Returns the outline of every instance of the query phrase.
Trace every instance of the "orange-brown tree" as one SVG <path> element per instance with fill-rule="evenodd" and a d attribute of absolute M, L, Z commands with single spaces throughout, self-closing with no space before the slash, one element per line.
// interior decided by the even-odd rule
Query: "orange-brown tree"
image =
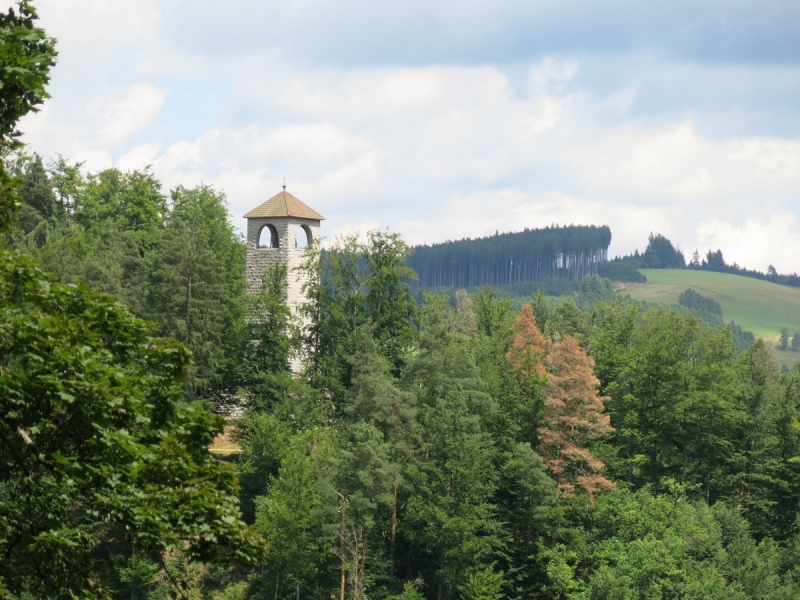
<path fill-rule="evenodd" d="M 546 372 L 545 367 L 545 360 L 550 347 L 550 342 L 542 334 L 538 327 L 531 305 L 527 304 L 522 307 L 520 313 L 515 320 L 512 326 L 513 334 L 512 343 L 507 355 L 510 364 L 517 371 L 521 377 L 531 377 L 535 375 L 544 376 Z"/>
<path fill-rule="evenodd" d="M 512 325 L 513 337 L 507 356 L 508 363 L 516 374 L 520 390 L 520 418 L 537 422 L 535 446 L 556 479 L 559 488 L 565 496 L 573 495 L 576 487 L 585 490 L 591 499 L 600 490 L 613 488 L 615 484 L 602 475 L 604 464 L 586 448 L 590 440 L 604 436 L 612 431 L 609 417 L 603 413 L 604 405 L 608 398 L 598 395 L 599 381 L 594 374 L 594 362 L 580 347 L 575 338 L 569 336 L 554 344 L 540 332 L 531 305 L 524 305 Z M 531 407 L 539 406 L 538 414 L 531 419 Z"/>
<path fill-rule="evenodd" d="M 594 362 L 580 347 L 574 338 L 568 336 L 553 346 L 546 360 L 546 372 L 547 382 L 544 388 L 544 403 L 543 426 L 539 428 L 539 452 L 556 478 L 560 489 L 565 496 L 573 496 L 576 486 L 586 491 L 591 500 L 597 492 L 614 487 L 614 483 L 602 475 L 604 463 L 591 454 L 587 446 L 590 440 L 599 438 L 613 431 L 608 415 L 603 414 L 604 405 L 608 398 L 600 396 L 598 391 L 599 383 L 593 372 Z"/>
<path fill-rule="evenodd" d="M 509 416 L 516 424 L 518 430 L 517 441 L 530 443 L 532 448 L 536 448 L 538 441 L 538 430 L 541 425 L 543 406 L 542 390 L 546 382 L 545 362 L 551 343 L 541 332 L 537 325 L 531 306 L 525 305 L 512 324 L 512 334 L 511 343 L 506 355 L 511 371 L 514 392 L 508 395 L 511 400 L 506 406 Z"/>

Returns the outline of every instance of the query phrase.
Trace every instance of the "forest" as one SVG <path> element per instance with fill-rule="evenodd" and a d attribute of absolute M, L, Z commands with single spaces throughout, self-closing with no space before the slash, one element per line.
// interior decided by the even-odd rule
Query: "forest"
<path fill-rule="evenodd" d="M 307 301 L 298 319 L 285 304 L 286 269 L 266 271 L 259 292 L 245 293 L 243 241 L 230 224 L 224 192 L 208 186 L 166 190 L 150 171 L 89 171 L 58 156 L 50 162 L 20 147 L 16 121 L 43 101 L 55 50 L 28 3 L 2 16 L 0 111 L 0 428 L 0 598 L 113 598 L 498 600 L 502 598 L 797 598 L 800 594 L 800 369 L 780 374 L 764 340 L 736 346 L 730 329 L 713 323 L 719 308 L 696 293 L 684 295 L 685 311 L 654 307 L 612 296 L 608 281 L 587 271 L 577 296 L 555 305 L 538 290 L 521 309 L 492 287 L 413 298 L 409 247 L 396 232 L 381 231 L 336 240 L 325 253 L 315 246 L 306 250 Z M 244 415 L 227 426 L 243 451 L 225 460 L 212 457 L 208 447 L 226 426 L 216 407 L 232 403 L 245 405 Z M 305 372 L 292 374 L 290 358 L 303 357 Z"/>
<path fill-rule="evenodd" d="M 532 282 L 563 278 L 578 280 L 587 275 L 596 274 L 598 265 L 607 259 L 607 250 L 611 241 L 611 232 L 608 226 L 553 226 L 540 229 L 529 229 L 516 233 L 497 233 L 493 236 L 476 239 L 466 239 L 430 245 L 415 246 L 408 259 L 408 264 L 418 276 L 409 282 L 415 287 L 441 287 L 472 288 Z"/>

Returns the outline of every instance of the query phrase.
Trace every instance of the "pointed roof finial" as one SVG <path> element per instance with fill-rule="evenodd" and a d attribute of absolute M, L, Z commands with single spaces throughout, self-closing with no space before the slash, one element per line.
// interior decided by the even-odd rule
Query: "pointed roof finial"
<path fill-rule="evenodd" d="M 286 178 L 284 175 L 282 187 L 284 191 L 285 190 L 286 190 L 287 185 L 286 184 Z"/>

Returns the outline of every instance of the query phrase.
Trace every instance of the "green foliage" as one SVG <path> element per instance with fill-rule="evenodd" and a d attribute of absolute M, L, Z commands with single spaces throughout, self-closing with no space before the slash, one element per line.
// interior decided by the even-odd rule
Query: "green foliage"
<path fill-rule="evenodd" d="M 389 360 L 396 376 L 405 364 L 405 356 L 414 338 L 412 327 L 416 306 L 406 281 L 416 276 L 413 270 L 405 266 L 405 259 L 411 251 L 399 235 L 376 231 L 367 233 L 367 242 L 362 247 L 362 258 L 364 262 L 366 298 L 365 308 L 371 322 L 375 328 L 375 338 L 379 343 L 383 353 Z"/>
<path fill-rule="evenodd" d="M 576 303 L 570 298 L 558 306 L 553 313 L 549 325 L 550 332 L 557 335 L 562 338 L 568 336 L 581 340 L 585 339 L 586 319 L 586 313 L 583 313 Z"/>
<path fill-rule="evenodd" d="M 127 589 L 124 591 L 130 591 L 133 597 L 138 597 L 139 594 L 147 594 L 156 582 L 160 571 L 160 566 L 145 557 L 134 555 L 129 558 L 125 566 L 119 569 L 118 573 L 120 582 L 124 584 Z"/>
<path fill-rule="evenodd" d="M 56 59 L 55 43 L 42 29 L 36 26 L 38 16 L 30 1 L 20 1 L 16 12 L 13 8 L 0 15 L 0 71 L 2 75 L 2 85 L 0 89 L 0 234 L 6 237 L 9 233 L 20 203 L 15 178 L 7 172 L 5 161 L 10 152 L 21 147 L 18 137 L 22 134 L 15 129 L 20 118 L 33 111 L 49 97 L 44 88 L 49 81 L 49 73 Z"/>
<path fill-rule="evenodd" d="M 654 235 L 651 233 L 648 239 L 648 245 L 642 256 L 643 264 L 645 268 L 665 269 L 674 268 L 684 268 L 686 265 L 684 255 L 680 250 L 676 250 L 672 244 L 667 238 L 660 234 Z"/>
<path fill-rule="evenodd" d="M 407 263 L 419 276 L 418 287 L 433 289 L 459 288 L 472 289 L 484 286 L 500 286 L 522 284 L 522 295 L 529 295 L 532 290 L 524 285 L 528 282 L 542 281 L 562 278 L 580 280 L 586 275 L 594 273 L 602 262 L 611 240 L 611 232 L 608 226 L 582 226 L 571 225 L 548 227 L 514 233 L 504 233 L 477 239 L 465 239 L 415 247 Z"/>
<path fill-rule="evenodd" d="M 713 498 L 713 490 L 721 494 L 728 484 L 725 473 L 730 473 L 733 448 L 729 435 L 739 429 L 745 416 L 735 398 L 740 390 L 731 359 L 734 351 L 726 332 L 707 328 L 693 317 L 652 309 L 642 315 L 634 327 L 626 326 L 622 336 L 597 349 L 595 357 L 601 373 L 614 374 L 614 381 L 601 381 L 605 390 L 613 399 L 609 406 L 620 452 L 626 463 L 625 470 L 615 474 L 631 482 L 656 481 L 666 476 L 693 481 L 701 485 L 707 498 Z M 601 329 L 617 323 L 618 308 L 608 313 L 598 325 Z"/>
<path fill-rule="evenodd" d="M 31 209 L 21 216 L 18 226 L 21 230 L 27 233 L 34 229 L 42 220 L 59 221 L 67 217 L 62 205 L 58 202 L 53 188 L 53 184 L 50 174 L 44 166 L 41 158 L 37 153 L 32 156 L 21 154 L 17 158 L 12 167 L 15 176 L 20 183 L 19 191 L 24 207 Z"/>
<path fill-rule="evenodd" d="M 725 271 L 727 266 L 722 253 L 719 249 L 716 251 L 708 251 L 705 259 L 702 264 L 702 268 L 714 271 Z"/>
<path fill-rule="evenodd" d="M 616 258 L 612 260 L 600 263 L 597 269 L 597 274 L 612 281 L 635 283 L 643 283 L 647 282 L 647 277 L 638 270 L 644 266 L 642 259 L 630 257 Z"/>
<path fill-rule="evenodd" d="M 248 586 L 247 582 L 238 582 L 227 586 L 221 590 L 212 593 L 211 600 L 246 600 L 248 597 Z"/>
<path fill-rule="evenodd" d="M 494 412 L 494 404 L 483 388 L 466 338 L 459 331 L 457 315 L 443 296 L 431 297 L 420 315 L 420 324 L 423 329 L 420 354 L 409 368 L 406 385 L 417 390 L 422 436 L 420 451 L 424 458 L 414 476 L 417 492 L 409 499 L 408 518 L 412 525 L 409 535 L 427 554 L 436 570 L 432 575 L 441 589 L 456 586 L 464 579 L 469 568 L 491 557 L 499 544 L 502 527 L 496 519 L 491 499 L 496 489 L 497 475 L 494 465 L 498 455 L 492 439 L 481 422 Z"/>
<path fill-rule="evenodd" d="M 580 308 L 585 311 L 591 311 L 598 302 L 607 302 L 612 300 L 614 296 L 614 291 L 612 286 L 610 280 L 599 276 L 594 273 L 583 278 L 580 283 L 580 290 L 577 296 L 577 303 Z"/>
<path fill-rule="evenodd" d="M 192 351 L 194 360 L 186 382 L 187 398 L 211 399 L 234 390 L 241 373 L 244 337 L 245 285 L 243 268 L 244 245 L 230 225 L 224 195 L 204 185 L 190 190 L 179 186 L 172 191 L 169 206 L 161 190 L 161 183 L 146 170 L 123 173 L 114 168 L 84 175 L 79 167 L 60 158 L 46 170 L 38 157 L 20 157 L 14 166 L 23 185 L 20 224 L 13 243 L 41 261 L 42 266 L 66 283 L 85 283 L 121 299 L 139 315 L 157 321 L 160 334 L 181 340 Z"/>
<path fill-rule="evenodd" d="M 551 322 L 554 316 L 554 310 L 542 293 L 537 292 L 532 295 L 530 304 L 536 321 L 537 326 L 543 334 L 549 335 L 551 332 Z"/>
<path fill-rule="evenodd" d="M 280 265 L 264 273 L 262 287 L 251 292 L 246 299 L 246 319 L 243 336 L 243 356 L 238 368 L 238 383 L 246 391 L 249 406 L 257 410 L 266 410 L 276 403 L 285 402 L 299 387 L 293 378 L 290 367 L 290 361 L 298 350 L 298 335 L 292 319 L 291 311 L 286 302 L 286 266 Z"/>
<path fill-rule="evenodd" d="M 90 228 L 66 227 L 61 224 L 44 221 L 17 245 L 38 259 L 43 269 L 52 273 L 63 283 L 88 284 L 94 289 L 113 295 L 121 300 L 141 316 L 145 306 L 148 274 L 148 266 L 132 233 L 119 228 L 118 223 L 107 221 L 94 225 Z M 23 206 L 23 215 L 27 207 Z"/>
<path fill-rule="evenodd" d="M 6 558 L 0 568 L 0 580 L 15 594 L 33 588 L 52 596 L 102 589 L 112 566 L 106 561 L 89 558 L 115 540 L 125 539 L 146 553 L 185 543 L 192 559 L 226 559 L 250 560 L 259 554 L 260 544 L 240 520 L 233 470 L 211 459 L 207 449 L 212 438 L 221 430 L 221 421 L 196 406 L 180 404 L 181 382 L 189 354 L 178 343 L 150 338 L 149 329 L 114 300 L 84 288 L 59 284 L 38 271 L 29 259 L 5 252 L 0 263 L 0 323 L 0 406 L 4 445 L 2 470 L 3 511 L 0 523 L 0 549 Z"/>
<path fill-rule="evenodd" d="M 624 290 L 634 299 L 667 304 L 678 304 L 678 297 L 687 288 L 691 287 L 702 295 L 720 302 L 725 318 L 733 320 L 745 330 L 753 332 L 756 337 L 774 338 L 777 346 L 777 336 L 781 326 L 788 326 L 791 331 L 800 330 L 800 290 L 755 279 L 731 274 L 689 269 L 646 270 L 648 284 Z"/>
<path fill-rule="evenodd" d="M 461 594 L 460 597 L 464 600 L 499 600 L 505 596 L 501 591 L 504 583 L 503 572 L 495 572 L 495 563 L 484 567 L 476 568 L 469 572 L 466 581 L 460 587 Z"/>
<path fill-rule="evenodd" d="M 784 351 L 788 349 L 789 337 L 789 331 L 788 327 L 783 326 L 780 330 L 780 349 Z"/>
<path fill-rule="evenodd" d="M 207 186 L 191 189 L 177 187 L 171 193 L 172 205 L 151 260 L 153 264 L 147 304 L 147 315 L 158 323 L 160 334 L 178 339 L 192 351 L 193 362 L 186 379 L 187 398 L 210 398 L 220 391 L 230 389 L 234 384 L 237 365 L 236 348 L 240 347 L 242 331 L 242 297 L 245 285 L 243 269 L 244 245 L 228 223 L 224 195 Z"/>
<path fill-rule="evenodd" d="M 412 582 L 406 582 L 403 587 L 402 593 L 398 595 L 393 597 L 393 600 L 424 600 L 424 596 L 420 593 L 416 585 Z"/>
<path fill-rule="evenodd" d="M 111 221 L 118 223 L 119 228 L 133 233 L 139 247 L 145 250 L 151 249 L 155 243 L 154 237 L 156 229 L 160 228 L 167 211 L 166 200 L 161 191 L 161 184 L 148 170 L 123 173 L 117 169 L 111 168 L 89 175 L 76 191 L 71 209 L 71 217 L 77 224 L 87 228 L 100 223 Z"/>
<path fill-rule="evenodd" d="M 263 494 L 268 487 L 271 478 L 277 476 L 281 461 L 287 451 L 290 439 L 293 433 L 291 425 L 272 414 L 254 410 L 245 413 L 236 423 L 235 437 L 242 448 L 242 452 L 237 463 L 241 486 L 242 511 L 246 521 L 252 523 L 255 518 L 255 498 Z"/>
<path fill-rule="evenodd" d="M 511 451 L 505 454 L 498 487 L 498 520 L 506 524 L 509 540 L 505 544 L 503 561 L 506 566 L 506 578 L 508 587 L 518 598 L 534 595 L 541 590 L 543 582 L 555 580 L 549 564 L 540 554 L 546 543 L 550 525 L 557 516 L 557 499 L 555 483 L 549 476 L 542 459 L 531 447 L 529 442 L 518 442 Z"/>
<path fill-rule="evenodd" d="M 694 314 L 710 325 L 716 326 L 720 326 L 724 324 L 723 317 L 722 308 L 719 302 L 711 298 L 701 295 L 691 288 L 687 288 L 678 298 L 678 303 L 688 309 Z"/>
<path fill-rule="evenodd" d="M 18 145 L 17 137 L 21 134 L 15 129 L 18 120 L 30 112 L 50 96 L 44 89 L 49 80 L 49 70 L 53 66 L 55 58 L 54 40 L 48 37 L 42 29 L 36 26 L 38 15 L 30 2 L 24 1 L 18 3 L 17 13 L 12 9 L 0 15 L 0 28 L 3 33 L 2 45 L 0 45 L 0 67 L 3 73 L 3 85 L 0 94 L 0 138 L 5 149 Z"/>
<path fill-rule="evenodd" d="M 741 350 L 746 350 L 756 341 L 753 333 L 749 331 L 745 331 L 738 325 L 734 322 L 732 320 L 727 327 L 731 334 L 734 345 Z"/>
<path fill-rule="evenodd" d="M 743 598 L 788 597 L 781 594 L 782 585 L 774 545 L 770 542 L 755 543 L 747 528 L 746 521 L 734 510 L 723 504 L 718 504 L 711 508 L 702 503 L 690 503 L 680 496 L 654 496 L 644 491 L 634 494 L 620 490 L 601 497 L 597 503 L 592 524 L 589 528 L 592 552 L 586 559 L 589 575 L 585 591 L 577 596 L 581 598 L 655 598 L 664 597 Z"/>
<path fill-rule="evenodd" d="M 210 598 L 406 598 L 793 598 L 800 582 L 800 545 L 796 531 L 800 487 L 800 371 L 778 375 L 766 343 L 749 339 L 741 327 L 713 328 L 688 315 L 613 301 L 610 281 L 593 274 L 611 238 L 607 228 L 565 228 L 478 240 L 482 256 L 467 257 L 472 241 L 417 252 L 427 285 L 474 284 L 490 272 L 500 282 L 533 289 L 525 280 L 567 276 L 574 298 L 555 306 L 539 291 L 519 318 L 510 300 L 489 289 L 446 296 L 427 296 L 419 311 L 407 284 L 415 274 L 405 264 L 409 249 L 396 233 L 371 232 L 364 241 L 347 237 L 326 253 L 312 247 L 304 271 L 310 277 L 303 344 L 285 302 L 285 268 L 266 272 L 262 286 L 245 297 L 244 246 L 229 224 L 224 194 L 207 187 L 173 189 L 168 202 L 150 171 L 84 173 L 61 157 L 45 168 L 40 157 L 20 155 L 3 173 L 0 224 L 16 248 L 31 253 L 58 278 L 43 276 L 31 260 L 10 252 L 0 258 L 0 577 L 0 594 L 22 597 L 119 596 Z M 0 123 L 3 157 L 16 147 L 15 120 L 41 102 L 54 53 L 28 4 L 2 16 Z M 192 401 L 234 396 L 246 397 L 251 408 L 237 424 L 236 437 L 243 450 L 235 467 L 212 459 L 207 448 L 224 424 Z M 652 236 L 645 254 L 600 264 L 600 273 L 642 282 L 637 266 L 684 266 L 683 255 L 663 236 Z M 620 484 L 615 491 L 566 498 L 555 491 L 565 467 L 578 459 L 602 467 Z M 594 400 L 591 422 L 607 433 L 596 375 L 616 429 L 611 438 L 574 437 L 588 427 L 584 414 L 567 409 Z M 706 296 L 683 294 L 690 309 L 720 316 L 713 292 L 691 284 Z M 288 365 L 301 349 L 310 357 L 306 374 L 292 378 Z M 719 253 L 709 253 L 706 267 L 731 269 Z M 581 233 L 564 245 L 546 245 L 566 232 Z M 20 202 L 18 230 L 6 227 Z M 88 289 L 86 282 L 129 305 Z M 151 337 L 156 331 L 185 343 Z M 739 321 L 743 312 L 723 307 Z"/>
<path fill-rule="evenodd" d="M 295 597 L 299 592 L 304 597 L 316 597 L 315 590 L 329 578 L 329 566 L 332 556 L 327 548 L 336 541 L 330 530 L 324 527 L 324 513 L 328 498 L 325 484 L 334 473 L 337 449 L 325 431 L 313 430 L 292 438 L 282 458 L 280 468 L 269 484 L 269 493 L 256 500 L 256 528 L 269 543 L 271 551 L 259 572 L 251 577 L 258 597 Z"/>
<path fill-rule="evenodd" d="M 356 331 L 361 325 L 372 324 L 381 352 L 390 362 L 394 376 L 398 375 L 405 365 L 414 341 L 413 321 L 416 310 L 416 304 L 405 281 L 415 274 L 404 264 L 409 248 L 398 235 L 379 231 L 371 231 L 364 242 L 353 236 L 338 241 L 334 247 L 323 253 L 316 251 L 309 252 L 304 271 L 309 278 L 308 293 L 311 302 L 303 311 L 311 323 L 306 333 L 305 349 L 310 358 L 309 371 L 310 379 L 315 386 L 328 388 L 338 401 L 351 381 L 351 366 L 348 357 L 353 354 L 356 341 Z"/>

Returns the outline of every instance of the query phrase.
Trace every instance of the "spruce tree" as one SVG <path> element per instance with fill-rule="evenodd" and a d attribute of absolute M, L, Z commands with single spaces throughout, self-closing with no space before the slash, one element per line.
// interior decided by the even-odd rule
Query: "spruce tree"
<path fill-rule="evenodd" d="M 499 457 L 491 436 L 485 429 L 485 423 L 495 409 L 494 401 L 486 393 L 478 373 L 470 342 L 459 329 L 457 316 L 444 296 L 429 296 L 420 316 L 422 330 L 421 351 L 409 367 L 405 380 L 407 387 L 416 392 L 422 435 L 419 467 L 412 477 L 416 485 L 408 503 L 409 540 L 425 555 L 428 567 L 421 572 L 426 581 L 436 582 L 440 594 L 450 595 L 465 578 L 471 568 L 492 558 L 499 547 L 503 529 L 496 517 L 496 509 L 492 502 L 498 480 L 497 465 Z"/>
<path fill-rule="evenodd" d="M 172 192 L 172 207 L 154 254 L 148 308 L 149 316 L 158 323 L 160 334 L 178 339 L 187 345 L 192 352 L 194 360 L 186 382 L 187 398 L 210 398 L 220 390 L 229 389 L 235 384 L 236 350 L 241 342 L 243 315 L 244 274 L 242 269 L 244 246 L 228 223 L 224 195 L 206 186 L 191 189 L 177 188 Z"/>
<path fill-rule="evenodd" d="M 591 500 L 600 491 L 613 488 L 615 484 L 602 475 L 604 464 L 592 454 L 588 447 L 590 441 L 607 435 L 613 431 L 608 414 L 604 414 L 604 405 L 609 399 L 598 394 L 599 381 L 593 374 L 594 361 L 584 353 L 574 338 L 567 337 L 554 345 L 547 358 L 547 383 L 544 389 L 544 404 L 543 425 L 539 430 L 539 449 L 547 465 L 558 481 L 558 487 L 564 495 L 571 496 L 577 487 L 586 492 Z"/>

